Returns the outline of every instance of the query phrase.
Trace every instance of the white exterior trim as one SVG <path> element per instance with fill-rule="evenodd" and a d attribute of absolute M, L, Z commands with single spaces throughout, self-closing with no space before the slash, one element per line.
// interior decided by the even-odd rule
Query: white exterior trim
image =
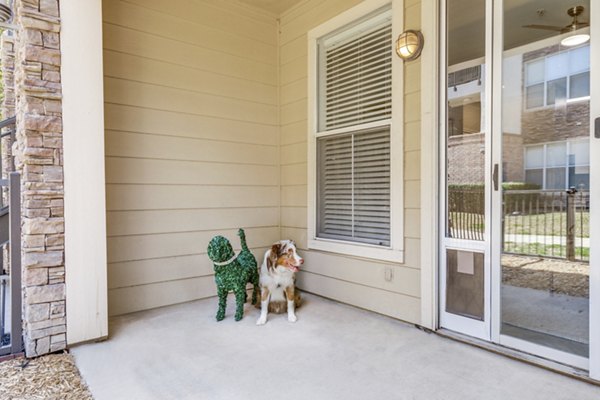
<path fill-rule="evenodd" d="M 598 246 L 590 246 L 590 298 L 589 311 L 590 319 L 589 336 L 590 340 L 589 349 L 589 374 L 592 379 L 600 380 L 600 250 Z M 600 169 L 600 139 L 595 137 L 592 129 L 590 140 L 590 155 L 596 155 L 596 157 L 590 157 L 590 176 L 596 179 L 590 179 L 590 193 L 591 197 L 590 212 L 590 238 L 600 239 L 600 185 L 591 182 L 599 183 Z M 591 95 L 590 108 L 590 128 L 594 126 L 595 119 L 600 117 L 600 85 L 597 80 L 600 76 L 600 21 L 594 21 L 591 28 L 590 68 L 592 72 L 590 84 Z M 590 2 L 590 15 L 599 15 L 600 4 L 596 2 Z"/>
<path fill-rule="evenodd" d="M 64 190 L 65 226 L 65 269 L 66 287 L 67 343 L 72 344 L 102 338 L 108 336 L 107 297 L 106 213 L 105 200 L 104 137 L 102 21 L 102 7 L 101 0 L 87 1 L 60 1 L 61 27 L 61 49 L 62 63 L 61 70 L 63 97 Z"/>
<path fill-rule="evenodd" d="M 507 341 L 501 343 L 501 328 L 502 324 L 501 303 L 502 269 L 501 263 L 502 251 L 502 226 L 501 222 L 502 214 L 502 178 L 503 174 L 502 147 L 503 134 L 502 129 L 502 118 L 503 106 L 502 95 L 503 41 L 503 30 L 504 18 L 502 1 L 493 3 L 492 14 L 487 17 L 486 25 L 492 25 L 492 29 L 489 33 L 491 37 L 491 71 L 487 71 L 492 81 L 491 115 L 485 115 L 491 119 L 491 129 L 489 134 L 492 138 L 491 161 L 486 160 L 486 165 L 492 168 L 495 162 L 498 166 L 498 190 L 491 189 L 492 196 L 491 201 L 491 210 L 486 213 L 491 215 L 491 221 L 486 220 L 486 226 L 490 227 L 491 232 L 490 245 L 490 272 L 492 283 L 490 289 L 490 296 L 485 300 L 491 303 L 491 319 L 490 323 L 491 333 L 491 341 L 496 343 L 505 344 L 510 348 L 512 342 L 516 347 L 521 341 L 517 340 L 513 342 Z"/>
<path fill-rule="evenodd" d="M 316 237 L 316 138 L 318 130 L 318 105 L 317 40 L 327 34 L 387 5 L 392 4 L 392 29 L 393 47 L 395 47 L 395 38 L 403 31 L 403 0 L 366 0 L 308 32 L 308 172 L 307 204 L 308 248 L 354 256 L 401 263 L 404 261 L 404 216 L 403 181 L 404 177 L 403 164 L 403 115 L 404 109 L 403 104 L 404 92 L 402 59 L 392 55 L 392 121 L 390 125 L 392 154 L 391 155 L 391 245 L 389 249 L 366 244 L 322 239 Z"/>
<path fill-rule="evenodd" d="M 421 56 L 421 221 L 421 325 L 430 329 L 436 329 L 438 325 L 438 259 L 437 255 L 438 243 L 437 233 L 439 224 L 438 207 L 439 198 L 438 177 L 438 148 L 439 144 L 438 131 L 439 65 L 439 5 L 437 0 L 421 0 L 421 10 L 422 32 L 425 39 L 425 44 Z"/>

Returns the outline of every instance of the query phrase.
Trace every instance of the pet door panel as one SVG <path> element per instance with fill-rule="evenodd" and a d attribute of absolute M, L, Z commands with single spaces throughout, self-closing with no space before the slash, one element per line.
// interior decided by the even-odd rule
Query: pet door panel
<path fill-rule="evenodd" d="M 447 312 L 483 321 L 484 317 L 484 254 L 470 251 L 452 250 L 448 249 L 447 254 L 446 305 Z"/>

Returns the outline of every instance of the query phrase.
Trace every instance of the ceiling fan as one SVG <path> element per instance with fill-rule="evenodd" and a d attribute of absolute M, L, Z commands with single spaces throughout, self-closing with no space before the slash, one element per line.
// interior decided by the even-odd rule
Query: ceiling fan
<path fill-rule="evenodd" d="M 589 22 L 584 22 L 578 21 L 578 17 L 584 12 L 585 8 L 582 6 L 576 6 L 568 9 L 567 12 L 568 15 L 573 18 L 572 22 L 568 25 L 563 27 L 546 25 L 540 25 L 534 24 L 522 26 L 525 28 L 539 29 L 546 30 L 556 31 L 561 33 L 565 33 L 575 31 L 575 30 L 589 26 Z"/>

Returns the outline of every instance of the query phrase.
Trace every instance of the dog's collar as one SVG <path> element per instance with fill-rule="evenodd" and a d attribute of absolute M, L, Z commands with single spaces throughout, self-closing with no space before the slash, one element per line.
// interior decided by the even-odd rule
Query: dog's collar
<path fill-rule="evenodd" d="M 228 260 L 223 262 L 214 262 L 213 260 L 214 265 L 218 266 L 222 266 L 227 265 L 234 261 L 238 256 L 239 254 L 238 255 L 234 254 L 235 255 Z"/>

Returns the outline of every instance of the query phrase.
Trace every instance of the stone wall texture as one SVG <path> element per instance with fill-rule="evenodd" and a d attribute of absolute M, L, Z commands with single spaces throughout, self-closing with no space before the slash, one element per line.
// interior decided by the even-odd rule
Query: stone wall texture
<path fill-rule="evenodd" d="M 16 143 L 13 149 L 16 167 L 22 173 L 22 258 L 23 280 L 23 321 L 25 352 L 28 357 L 37 356 L 66 348 L 65 281 L 64 254 L 64 209 L 61 83 L 60 67 L 61 63 L 59 4 L 58 0 L 15 0 L 15 23 L 19 28 L 15 46 L 15 103 L 17 123 Z"/>
<path fill-rule="evenodd" d="M 572 138 L 589 136 L 590 106 L 589 98 L 573 102 L 561 101 L 554 105 L 527 110 L 523 110 L 522 121 L 522 127 L 523 141 L 524 145 L 537 144 L 558 141 L 564 141 Z M 523 54 L 522 76 L 526 77 L 526 66 L 527 62 L 558 53 L 561 49 L 559 45 L 553 45 Z M 523 81 L 522 86 L 522 93 L 525 94 L 525 87 Z"/>

